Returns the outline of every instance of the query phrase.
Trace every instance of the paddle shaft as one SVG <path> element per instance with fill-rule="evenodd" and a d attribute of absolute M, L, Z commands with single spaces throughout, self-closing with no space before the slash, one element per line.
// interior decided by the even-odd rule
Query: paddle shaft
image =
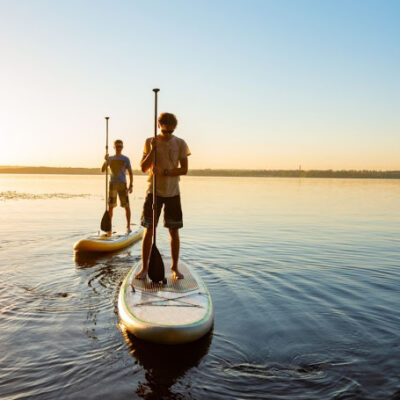
<path fill-rule="evenodd" d="M 106 201 L 105 199 L 106 205 L 106 211 L 108 211 L 108 158 L 106 161 L 107 165 L 106 166 Z M 106 154 L 108 154 L 108 127 L 109 117 L 105 117 L 106 121 L 106 147 L 105 145 L 106 150 Z"/>
<path fill-rule="evenodd" d="M 157 209 L 156 188 L 156 175 L 157 174 L 153 173 L 153 244 L 155 247 L 156 243 L 156 219 Z M 157 119 L 158 113 L 157 109 L 158 103 L 158 93 L 160 89 L 153 89 L 153 90 L 155 94 L 155 102 L 154 123 L 154 138 L 157 139 L 157 123 L 158 123 Z M 153 166 L 156 167 L 156 146 L 154 147 L 153 158 Z"/>

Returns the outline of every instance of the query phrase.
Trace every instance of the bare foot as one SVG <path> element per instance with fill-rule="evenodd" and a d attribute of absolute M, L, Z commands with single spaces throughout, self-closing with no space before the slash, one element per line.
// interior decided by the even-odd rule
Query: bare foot
<path fill-rule="evenodd" d="M 183 274 L 179 272 L 177 268 L 171 268 L 172 274 L 173 279 L 176 280 L 180 279 L 184 279 L 184 275 Z"/>
<path fill-rule="evenodd" d="M 141 269 L 136 275 L 135 273 L 135 279 L 139 279 L 141 280 L 146 279 L 147 274 L 147 270 L 145 270 Z"/>

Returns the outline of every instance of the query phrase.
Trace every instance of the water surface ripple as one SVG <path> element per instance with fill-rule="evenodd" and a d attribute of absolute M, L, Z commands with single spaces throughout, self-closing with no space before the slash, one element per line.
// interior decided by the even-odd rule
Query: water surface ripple
<path fill-rule="evenodd" d="M 211 293 L 215 309 L 215 324 L 212 332 L 196 343 L 179 346 L 163 346 L 146 343 L 132 336 L 119 324 L 117 305 L 119 286 L 132 265 L 140 258 L 140 244 L 118 253 L 100 256 L 73 254 L 72 247 L 76 240 L 97 230 L 104 206 L 102 178 L 95 176 L 32 176 L 4 175 L 0 178 L 0 193 L 6 201 L 0 201 L 0 250 L 2 255 L 0 263 L 0 399 L 121 399 L 125 398 L 166 399 L 400 399 L 400 213 L 399 208 L 400 182 L 375 180 L 301 179 L 183 178 L 182 185 L 185 226 L 182 232 L 182 257 L 202 275 Z M 136 194 L 131 199 L 134 221 L 138 222 L 146 183 L 141 176 L 135 179 Z M 168 234 L 160 228 L 159 249 L 168 255 Z M 116 209 L 115 228 L 124 228 L 123 210 Z"/>

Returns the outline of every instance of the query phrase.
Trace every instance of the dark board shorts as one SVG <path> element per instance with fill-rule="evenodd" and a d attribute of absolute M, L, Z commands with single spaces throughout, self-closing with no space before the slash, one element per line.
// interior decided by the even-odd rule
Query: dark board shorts
<path fill-rule="evenodd" d="M 157 224 L 163 207 L 164 205 L 164 226 L 168 228 L 177 229 L 182 228 L 183 226 L 182 208 L 181 207 L 180 195 L 172 197 L 164 197 L 158 196 L 156 197 L 157 203 L 157 215 L 156 222 Z M 152 227 L 153 215 L 153 210 L 152 206 L 153 200 L 153 195 L 150 193 L 147 195 L 144 203 L 141 221 L 141 225 L 147 228 Z"/>

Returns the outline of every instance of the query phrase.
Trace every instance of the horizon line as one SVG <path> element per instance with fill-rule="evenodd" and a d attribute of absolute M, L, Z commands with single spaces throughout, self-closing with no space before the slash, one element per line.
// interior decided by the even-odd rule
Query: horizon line
<path fill-rule="evenodd" d="M 277 169 L 273 170 L 259 169 L 248 170 L 240 169 L 192 169 L 188 171 L 188 176 L 207 177 L 253 177 L 266 178 L 270 177 L 301 178 L 339 178 L 362 179 L 400 179 L 400 170 L 388 170 L 384 171 L 374 170 L 334 170 L 330 169 L 326 170 L 303 170 L 299 168 L 294 170 Z M 48 167 L 0 166 L 0 174 L 26 174 L 49 175 L 104 175 L 99 168 L 61 167 Z M 136 169 L 132 171 L 135 176 L 144 176 L 148 174 Z"/>
<path fill-rule="evenodd" d="M 344 171 L 353 172 L 400 172 L 400 167 L 397 169 L 372 169 L 364 168 L 360 169 L 356 168 L 343 168 L 339 169 L 329 168 L 311 168 L 307 169 L 303 168 L 238 168 L 231 167 L 223 168 L 211 168 L 208 167 L 204 168 L 190 168 L 189 171 L 242 171 L 246 172 L 259 171 L 303 171 L 301 172 L 310 171 L 325 171 L 340 172 Z M 77 167 L 55 166 L 47 166 L 43 165 L 37 166 L 15 165 L 0 165 L 0 171 L 3 169 L 10 169 L 14 168 L 18 169 L 22 168 L 27 169 L 55 169 L 82 170 L 88 170 L 93 171 L 98 170 L 99 174 L 103 174 L 100 167 Z M 132 169 L 133 172 L 139 172 L 142 174 L 147 174 L 138 169 Z"/>

